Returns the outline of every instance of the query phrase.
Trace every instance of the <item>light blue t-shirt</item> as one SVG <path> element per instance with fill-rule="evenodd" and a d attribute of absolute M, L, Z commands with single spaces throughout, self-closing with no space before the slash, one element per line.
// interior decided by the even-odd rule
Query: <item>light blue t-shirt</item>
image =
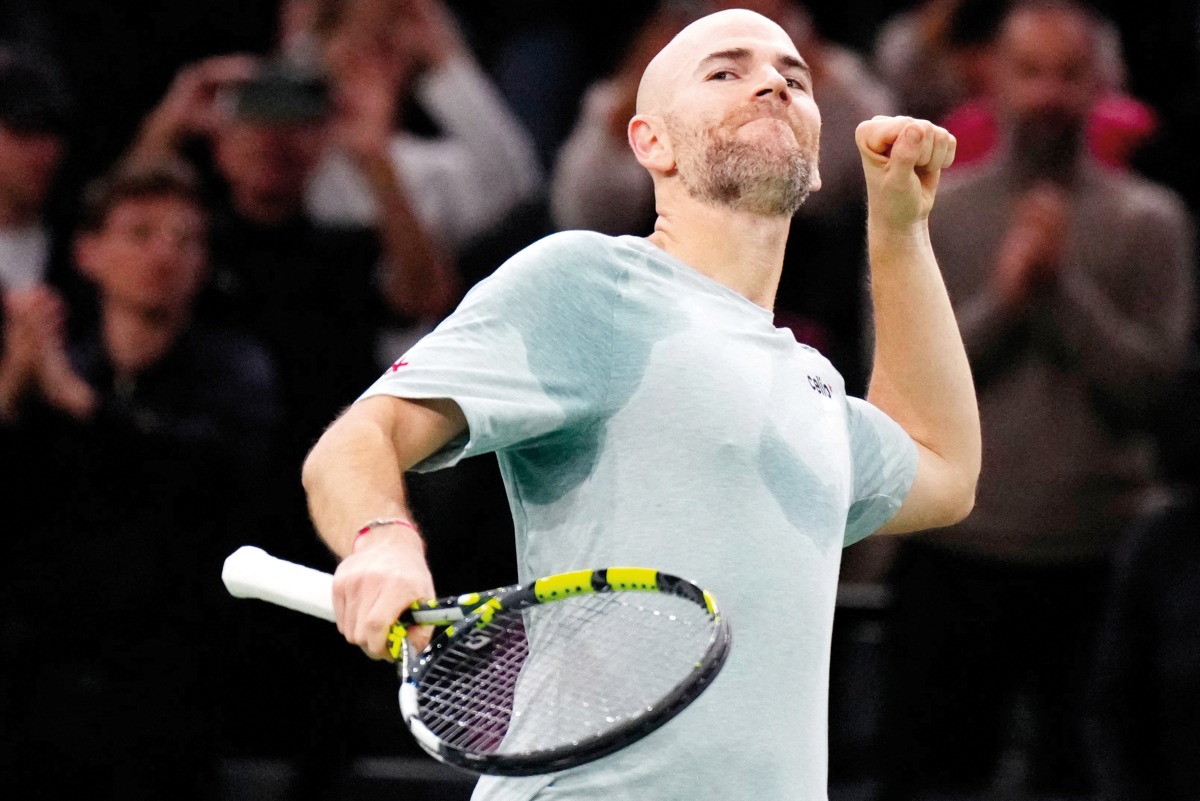
<path fill-rule="evenodd" d="M 846 396 L 842 378 L 825 358 L 773 324 L 773 314 L 640 238 L 568 231 L 548 237 L 520 252 L 470 292 L 455 313 L 402 357 L 364 395 L 453 399 L 463 410 L 470 431 L 416 468 L 437 470 L 472 455 L 496 451 L 514 516 L 520 579 L 606 565 L 645 565 L 687 578 L 713 591 L 733 630 L 733 649 L 723 671 L 698 701 L 650 737 L 599 761 L 551 776 L 516 779 L 484 777 L 475 791 L 475 801 L 587 799 L 677 801 L 824 801 L 826 796 L 828 666 L 840 550 L 876 530 L 895 513 L 911 485 L 917 462 L 915 444 L 895 422 L 862 400 Z"/>

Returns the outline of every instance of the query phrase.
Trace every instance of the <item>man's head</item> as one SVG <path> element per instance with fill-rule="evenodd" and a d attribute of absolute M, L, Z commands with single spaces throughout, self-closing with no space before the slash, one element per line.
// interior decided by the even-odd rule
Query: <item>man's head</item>
<path fill-rule="evenodd" d="M 76 260 L 84 274 L 97 286 L 103 305 L 116 305 L 136 313 L 157 316 L 185 315 L 202 284 L 207 264 L 207 217 L 196 178 L 186 165 L 170 163 L 157 166 L 117 172 L 92 184 L 85 195 L 84 221 L 75 243 Z"/>
<path fill-rule="evenodd" d="M 263 63 L 253 79 L 231 87 L 224 97 L 225 118 L 213 136 L 213 149 L 216 165 L 230 188 L 235 206 L 239 212 L 260 222 L 278 222 L 302 209 L 306 187 L 329 142 L 329 122 L 333 107 L 328 87 L 323 79 L 305 69 L 281 61 Z"/>
<path fill-rule="evenodd" d="M 997 38 L 995 87 L 997 110 L 1012 132 L 1015 147 L 1049 152 L 1073 148 L 1080 139 L 1099 91 L 1100 79 L 1097 62 L 1097 24 L 1091 12 L 1069 0 L 1029 0 L 1018 4 L 1005 15 Z"/>
<path fill-rule="evenodd" d="M 759 14 L 741 9 L 718 12 L 696 21 L 679 33 L 648 65 L 638 89 L 637 112 L 629 127 L 629 141 L 640 163 L 652 173 L 659 199 L 678 191 L 695 200 L 764 216 L 792 216 L 812 189 L 820 188 L 817 167 L 820 116 L 812 96 L 811 74 L 789 37 L 779 26 Z"/>
<path fill-rule="evenodd" d="M 52 62 L 45 57 L 17 47 L 0 45 L 0 208 L 10 220 L 34 222 L 39 216 L 61 160 L 73 106 L 63 78 Z"/>

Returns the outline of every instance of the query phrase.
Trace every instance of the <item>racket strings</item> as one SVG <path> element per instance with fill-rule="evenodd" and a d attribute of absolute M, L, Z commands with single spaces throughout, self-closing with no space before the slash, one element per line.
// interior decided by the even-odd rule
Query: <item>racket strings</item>
<path fill-rule="evenodd" d="M 519 617 L 515 620 L 505 619 L 500 626 L 495 621 L 463 643 L 456 643 L 447 654 L 432 665 L 423 680 L 419 703 L 422 719 L 435 735 L 465 750 L 476 751 L 493 751 L 509 729 L 512 712 L 511 693 L 504 692 L 502 688 L 515 686 L 528 651 L 522 622 Z M 479 684 L 481 676 L 486 676 L 486 684 Z"/>
<path fill-rule="evenodd" d="M 614 592 L 574 597 L 519 612 L 503 611 L 488 625 L 447 646 L 422 679 L 418 702 L 421 719 L 434 735 L 454 748 L 469 752 L 514 754 L 546 750 L 596 737 L 648 713 L 693 672 L 712 641 L 716 625 L 705 609 L 686 599 L 660 593 Z"/>

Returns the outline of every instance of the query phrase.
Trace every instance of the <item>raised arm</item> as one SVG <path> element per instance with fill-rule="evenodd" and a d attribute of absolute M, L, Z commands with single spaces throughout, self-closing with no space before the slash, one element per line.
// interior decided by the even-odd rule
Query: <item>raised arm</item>
<path fill-rule="evenodd" d="M 425 559 L 423 542 L 415 526 L 394 523 L 373 527 L 363 537 L 356 534 L 372 520 L 410 520 L 402 474 L 466 430 L 466 421 L 457 405 L 447 400 L 411 401 L 382 395 L 356 402 L 329 427 L 311 451 L 303 467 L 303 481 L 313 522 L 319 535 L 342 561 L 334 576 L 334 605 L 341 634 L 376 658 L 385 658 L 387 629 L 414 600 L 434 597 L 433 585 Z"/>
<path fill-rule="evenodd" d="M 380 276 L 383 297 L 393 311 L 412 317 L 439 319 L 452 308 L 458 293 L 456 266 L 418 216 L 389 152 L 396 101 L 394 82 L 388 72 L 388 55 L 380 49 L 338 50 L 330 62 L 336 85 L 337 111 L 334 121 L 334 140 L 355 162 L 378 209 L 375 225 L 383 251 L 383 269 Z"/>
<path fill-rule="evenodd" d="M 261 64 L 261 58 L 250 54 L 234 54 L 207 58 L 185 66 L 177 73 L 164 97 L 143 119 L 132 143 L 123 158 L 126 165 L 134 166 L 157 163 L 179 157 L 181 148 L 190 137 L 208 137 L 221 125 L 224 113 L 219 102 L 220 93 L 235 83 L 252 78 Z"/>
<path fill-rule="evenodd" d="M 415 213 L 442 245 L 455 252 L 499 223 L 520 204 L 536 198 L 542 186 L 542 175 L 534 142 L 476 58 L 443 0 L 365 0 L 351 5 L 329 48 L 332 55 L 368 52 L 382 36 L 394 59 L 399 86 L 435 123 L 439 135 L 433 138 L 402 133 L 392 139 L 390 153 L 403 185 L 411 192 Z M 320 215 L 331 219 L 363 221 L 375 218 L 375 202 L 363 196 L 367 188 L 337 162 L 330 162 L 314 201 Z M 362 25 L 362 15 L 373 8 L 377 20 L 370 26 Z M 320 194 L 340 195 L 341 209 Z"/>
<path fill-rule="evenodd" d="M 920 456 L 915 481 L 899 512 L 881 531 L 896 533 L 949 525 L 965 517 L 972 508 L 981 459 L 980 424 L 972 379 L 963 344 L 930 241 L 928 223 L 941 171 L 953 162 L 955 143 L 950 133 L 927 122 L 904 117 L 877 117 L 860 125 L 855 135 L 865 169 L 868 192 L 868 238 L 876 335 L 874 365 L 867 399 L 898 422 L 915 441 Z"/>

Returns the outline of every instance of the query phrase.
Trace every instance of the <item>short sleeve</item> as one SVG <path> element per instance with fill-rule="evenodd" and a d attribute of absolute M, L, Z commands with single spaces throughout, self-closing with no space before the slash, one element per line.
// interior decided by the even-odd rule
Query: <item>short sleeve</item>
<path fill-rule="evenodd" d="M 897 423 L 876 407 L 859 398 L 847 397 L 848 417 L 853 475 L 853 492 L 847 522 L 844 545 L 848 546 L 870 535 L 892 518 L 899 509 L 915 478 L 918 458 L 916 447 L 910 436 Z"/>
<path fill-rule="evenodd" d="M 435 329 L 399 358 L 361 397 L 384 395 L 414 399 L 450 398 L 462 409 L 469 432 L 414 468 L 422 472 L 450 466 L 465 457 L 538 443 L 594 422 L 601 412 L 610 381 L 613 313 L 617 289 L 609 237 L 586 232 L 565 232 L 548 237 L 518 253 L 469 292 L 458 308 Z"/>

